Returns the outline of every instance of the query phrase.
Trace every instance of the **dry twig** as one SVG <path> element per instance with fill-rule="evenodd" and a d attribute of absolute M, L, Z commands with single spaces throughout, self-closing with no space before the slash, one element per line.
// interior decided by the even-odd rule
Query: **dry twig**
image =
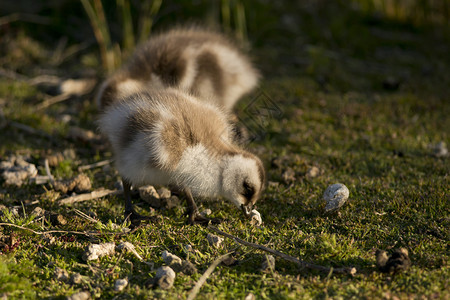
<path fill-rule="evenodd" d="M 39 130 L 24 124 L 13 121 L 7 121 L 7 123 L 11 126 L 21 130 L 32 135 L 37 135 L 53 140 L 53 139 L 50 134 L 46 133 L 45 131 Z"/>
<path fill-rule="evenodd" d="M 48 107 L 52 105 L 69 99 L 72 95 L 68 93 L 63 93 L 46 99 L 38 105 L 36 107 L 36 111 L 38 111 Z"/>
<path fill-rule="evenodd" d="M 78 167 L 78 171 L 82 171 L 91 169 L 108 165 L 114 160 L 110 159 L 107 159 L 109 160 L 100 161 L 92 164 L 80 166 Z"/>
<path fill-rule="evenodd" d="M 51 184 L 54 185 L 55 182 L 50 170 L 48 159 L 46 158 L 44 161 L 45 170 Z"/>
<path fill-rule="evenodd" d="M 203 274 L 192 289 L 191 290 L 188 296 L 188 300 L 194 300 L 197 295 L 200 289 L 217 266 L 223 261 L 229 257 L 230 253 L 224 254 L 226 255 L 221 256 L 214 261 Z"/>
<path fill-rule="evenodd" d="M 232 239 L 236 242 L 244 245 L 250 247 L 264 251 L 272 254 L 282 258 L 288 261 L 295 263 L 301 267 L 324 272 L 330 274 L 330 273 L 354 275 L 356 273 L 356 269 L 354 267 L 332 268 L 327 267 L 303 261 L 297 258 L 278 251 L 255 243 L 248 242 L 232 235 L 224 232 L 215 227 L 210 225 L 208 228 L 217 233 L 228 238 Z"/>
<path fill-rule="evenodd" d="M 96 235 L 115 234 L 121 234 L 119 233 L 110 233 L 90 232 L 83 232 L 64 230 L 60 230 L 40 231 L 36 231 L 26 227 L 10 223 L 0 223 L 0 226 L 6 226 L 13 227 L 25 230 L 33 233 L 39 235 L 49 234 L 56 233 L 60 233 L 73 234 L 90 236 L 91 235 Z"/>
<path fill-rule="evenodd" d="M 58 204 L 63 205 L 72 204 L 78 202 L 86 201 L 95 199 L 100 198 L 105 196 L 122 194 L 124 192 L 120 190 L 99 189 L 101 190 L 92 191 L 92 192 L 69 197 L 59 200 L 58 199 Z"/>
<path fill-rule="evenodd" d="M 130 231 L 126 232 L 102 232 L 86 231 L 82 232 L 78 231 L 62 230 L 37 231 L 34 230 L 26 227 L 10 223 L 0 223 L 0 226 L 4 226 L 13 227 L 28 231 L 37 235 L 41 235 L 57 233 L 73 234 L 80 235 L 84 235 L 88 237 L 96 236 L 109 235 L 118 235 L 118 236 L 131 234 L 138 230 L 139 226 Z"/>

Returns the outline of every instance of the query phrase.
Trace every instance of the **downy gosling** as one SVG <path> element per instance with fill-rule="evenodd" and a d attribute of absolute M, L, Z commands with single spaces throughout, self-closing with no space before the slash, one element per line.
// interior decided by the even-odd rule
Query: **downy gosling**
<path fill-rule="evenodd" d="M 128 63 L 110 77 L 103 82 L 97 94 L 96 101 L 99 108 L 104 108 L 117 99 L 124 97 L 147 87 L 158 88 L 174 87 L 183 90 L 192 94 L 200 100 L 213 103 L 227 111 L 231 111 L 236 102 L 244 95 L 256 87 L 260 76 L 257 70 L 253 67 L 249 58 L 232 42 L 223 35 L 219 33 L 199 28 L 193 28 L 183 29 L 179 28 L 170 30 L 153 37 L 136 49 Z"/>
<path fill-rule="evenodd" d="M 227 199 L 243 210 L 244 214 L 248 217 L 253 205 L 260 197 L 264 187 L 265 175 L 263 164 L 259 158 L 235 145 L 232 140 L 230 126 L 227 120 L 227 114 L 214 105 L 199 101 L 193 96 L 178 89 L 169 88 L 165 89 L 146 89 L 122 98 L 106 107 L 99 120 L 100 131 L 110 140 L 115 157 L 115 163 L 123 181 L 125 200 L 125 214 L 133 221 L 143 218 L 134 210 L 130 196 L 130 186 L 137 187 L 144 185 L 170 185 L 186 194 L 188 205 L 189 223 L 206 223 L 210 220 L 200 215 L 193 197 L 214 197 L 221 196 Z"/>

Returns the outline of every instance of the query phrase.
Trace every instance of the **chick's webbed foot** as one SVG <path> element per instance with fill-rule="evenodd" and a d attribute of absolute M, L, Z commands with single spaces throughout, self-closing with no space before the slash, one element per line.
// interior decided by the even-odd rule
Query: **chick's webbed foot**
<path fill-rule="evenodd" d="M 210 218 L 203 216 L 199 213 L 197 212 L 193 212 L 195 213 L 189 214 L 188 219 L 188 224 L 192 225 L 199 224 L 205 226 L 209 225 L 210 223 L 213 224 L 220 224 L 222 221 L 222 219 L 218 218 Z"/>
<path fill-rule="evenodd" d="M 130 211 L 126 211 L 124 215 L 125 219 L 130 221 L 132 225 L 137 227 L 138 226 L 141 224 L 141 221 L 148 221 L 152 222 L 156 220 L 158 218 L 154 216 L 144 216 L 138 213 L 133 209 Z"/>

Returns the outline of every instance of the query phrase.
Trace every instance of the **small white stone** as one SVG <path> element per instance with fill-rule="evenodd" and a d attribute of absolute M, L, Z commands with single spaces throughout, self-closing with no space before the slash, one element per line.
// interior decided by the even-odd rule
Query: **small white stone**
<path fill-rule="evenodd" d="M 19 156 L 10 156 L 8 160 L 0 162 L 0 168 L 2 171 L 2 176 L 5 181 L 6 185 L 13 185 L 20 186 L 28 180 L 26 179 L 37 177 L 38 171 L 34 164 L 28 163 L 23 157 Z"/>
<path fill-rule="evenodd" d="M 56 266 L 54 276 L 58 281 L 62 281 L 64 282 L 68 280 L 69 278 L 69 276 L 67 271 Z"/>
<path fill-rule="evenodd" d="M 208 208 L 204 210 L 200 213 L 203 217 L 205 217 L 212 214 L 212 210 Z"/>
<path fill-rule="evenodd" d="M 220 247 L 224 239 L 216 235 L 208 233 L 207 238 L 208 241 L 210 245 L 216 248 Z"/>
<path fill-rule="evenodd" d="M 62 82 L 61 83 L 59 87 L 59 92 L 62 94 L 75 95 L 82 95 L 87 93 L 93 89 L 95 87 L 96 81 L 95 79 L 84 78 L 82 79 L 68 79 Z"/>
<path fill-rule="evenodd" d="M 139 188 L 139 190 L 140 198 L 148 203 L 152 206 L 158 208 L 159 208 L 161 204 L 160 197 L 156 190 L 153 186 L 149 185 L 148 186 L 144 186 Z"/>
<path fill-rule="evenodd" d="M 86 261 L 95 260 L 102 256 L 111 255 L 115 253 L 115 243 L 111 242 L 111 243 L 96 244 L 92 244 L 87 247 L 86 246 L 85 252 L 83 255 L 83 259 Z"/>
<path fill-rule="evenodd" d="M 435 157 L 444 157 L 448 156 L 448 150 L 444 141 L 436 144 L 430 144 L 429 147 L 431 149 L 432 153 Z"/>
<path fill-rule="evenodd" d="M 253 209 L 250 214 L 250 223 L 254 226 L 260 226 L 262 224 L 262 220 L 261 215 L 256 209 Z"/>
<path fill-rule="evenodd" d="M 326 190 L 323 196 L 324 200 L 326 201 L 325 212 L 332 212 L 338 210 L 347 200 L 349 196 L 349 190 L 344 184 L 338 183 L 329 186 Z"/>
<path fill-rule="evenodd" d="M 171 197 L 171 193 L 169 189 L 162 187 L 158 189 L 157 192 L 159 195 L 161 199 L 167 199 Z"/>
<path fill-rule="evenodd" d="M 264 259 L 262 263 L 261 269 L 264 271 L 271 271 L 275 270 L 275 257 L 271 255 L 265 255 Z"/>
<path fill-rule="evenodd" d="M 253 293 L 249 293 L 244 299 L 245 300 L 255 300 L 256 298 L 254 294 Z"/>
<path fill-rule="evenodd" d="M 123 250 L 127 250 L 129 251 L 136 256 L 139 260 L 143 261 L 143 259 L 140 255 L 136 250 L 134 245 L 129 242 L 125 241 L 126 242 L 123 242 L 116 247 L 116 250 L 122 251 Z"/>
<path fill-rule="evenodd" d="M 174 270 L 167 266 L 163 266 L 158 269 L 157 269 L 155 277 L 155 282 L 160 288 L 165 289 L 170 289 L 173 285 L 176 275 L 174 271 Z"/>
<path fill-rule="evenodd" d="M 87 291 L 83 291 L 73 294 L 72 295 L 67 297 L 68 300 L 86 300 L 91 299 L 91 296 L 89 292 Z"/>
<path fill-rule="evenodd" d="M 77 273 L 73 273 L 70 277 L 70 283 L 73 284 L 79 284 L 81 283 L 83 278 L 82 278 L 81 274 Z"/>
<path fill-rule="evenodd" d="M 114 290 L 119 292 L 123 290 L 128 284 L 128 279 L 126 278 L 122 279 L 117 279 L 115 282 L 114 286 Z"/>
<path fill-rule="evenodd" d="M 182 259 L 177 256 L 165 250 L 165 251 L 162 252 L 162 257 L 165 263 L 171 267 L 175 269 L 181 269 L 182 263 Z"/>
<path fill-rule="evenodd" d="M 307 171 L 306 176 L 310 178 L 312 178 L 317 177 L 320 173 L 320 169 L 315 166 L 312 167 Z"/>

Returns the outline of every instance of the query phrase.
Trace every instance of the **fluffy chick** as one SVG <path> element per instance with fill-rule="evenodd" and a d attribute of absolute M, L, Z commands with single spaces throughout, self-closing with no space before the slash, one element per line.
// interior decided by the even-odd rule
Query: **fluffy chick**
<path fill-rule="evenodd" d="M 230 111 L 240 97 L 249 92 L 258 84 L 259 74 L 252 65 L 248 57 L 232 42 L 220 33 L 194 27 L 185 29 L 178 28 L 153 36 L 145 43 L 136 49 L 128 63 L 104 82 L 99 89 L 97 96 L 98 107 L 103 108 L 120 98 L 138 91 L 143 87 L 163 88 L 168 87 L 176 87 L 192 94 L 202 101 L 211 102 L 226 110 Z"/>
<path fill-rule="evenodd" d="M 233 144 L 226 114 L 213 105 L 202 103 L 192 96 L 177 89 L 168 88 L 163 90 L 143 90 L 139 93 L 130 95 L 109 105 L 99 119 L 100 130 L 110 140 L 115 156 L 116 167 L 123 178 L 126 210 L 125 214 L 138 221 L 141 217 L 134 211 L 129 193 L 131 185 L 138 187 L 144 185 L 170 185 L 187 194 L 190 223 L 207 222 L 209 220 L 199 214 L 193 196 L 208 197 L 222 196 L 241 208 L 248 217 L 253 204 L 258 200 L 264 187 L 265 173 L 261 159 Z"/>

